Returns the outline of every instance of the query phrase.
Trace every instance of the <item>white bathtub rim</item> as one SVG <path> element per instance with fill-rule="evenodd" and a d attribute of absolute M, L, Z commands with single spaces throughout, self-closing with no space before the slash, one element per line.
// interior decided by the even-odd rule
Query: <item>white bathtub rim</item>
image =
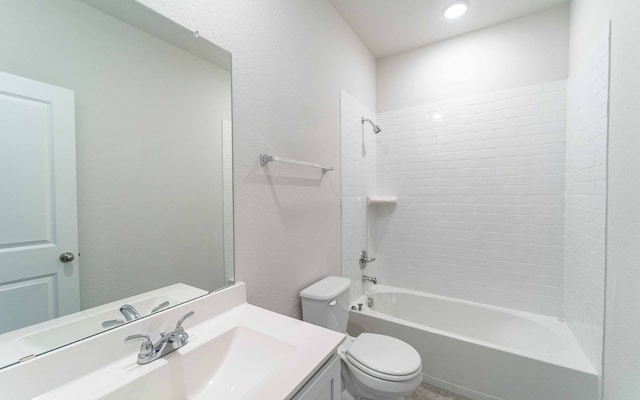
<path fill-rule="evenodd" d="M 352 311 L 371 315 L 378 318 L 390 320 L 395 323 L 407 325 L 413 328 L 454 338 L 465 342 L 490 348 L 509 354 L 513 354 L 533 360 L 553 365 L 558 365 L 573 370 L 597 376 L 597 372 L 579 346 L 566 324 L 558 321 L 552 317 L 494 306 L 427 293 L 412 290 L 381 285 L 375 285 L 368 292 L 376 293 L 401 292 L 426 297 L 431 297 L 443 300 L 466 304 L 472 306 L 495 310 L 539 322 L 546 322 L 539 319 L 547 319 L 564 326 L 562 335 L 570 341 L 570 349 L 554 354 L 553 359 L 537 355 L 518 349 L 442 330 L 396 317 L 370 309 L 366 304 L 367 292 L 360 297 L 352 304 L 363 303 L 362 311 Z"/>
<path fill-rule="evenodd" d="M 556 317 L 548 315 L 540 314 L 519 310 L 482 303 L 441 295 L 421 291 L 390 286 L 382 284 L 377 284 L 371 286 L 363 295 L 365 296 L 370 293 L 384 293 L 395 292 L 411 294 L 419 296 L 428 297 L 468 305 L 501 312 L 513 315 L 527 319 L 532 319 L 537 320 L 541 318 L 551 320 L 556 323 L 561 323 Z"/>
<path fill-rule="evenodd" d="M 363 310 L 359 313 L 367 314 L 381 319 L 385 319 L 395 323 L 409 326 L 413 328 L 423 330 L 432 333 L 454 338 L 461 341 L 490 348 L 504 353 L 517 355 L 522 357 L 552 365 L 561 366 L 572 370 L 598 376 L 591 364 L 585 359 L 584 366 L 578 363 L 563 361 L 565 360 L 550 361 L 541 357 L 536 357 L 526 352 L 516 349 L 476 339 L 423 325 L 375 311 L 371 310 L 367 307 L 363 305 Z M 355 303 L 361 302 L 360 300 Z"/>

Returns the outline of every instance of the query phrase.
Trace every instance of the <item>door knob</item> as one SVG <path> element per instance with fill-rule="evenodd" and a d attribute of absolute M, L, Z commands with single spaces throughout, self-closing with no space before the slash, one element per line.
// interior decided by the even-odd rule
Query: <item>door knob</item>
<path fill-rule="evenodd" d="M 69 252 L 65 252 L 61 254 L 59 258 L 61 262 L 66 263 L 73 261 L 75 257 L 73 253 Z"/>

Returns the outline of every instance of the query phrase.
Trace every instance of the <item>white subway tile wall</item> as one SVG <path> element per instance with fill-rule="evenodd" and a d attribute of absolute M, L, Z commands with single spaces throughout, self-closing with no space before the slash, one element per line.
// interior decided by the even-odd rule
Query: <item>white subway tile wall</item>
<path fill-rule="evenodd" d="M 362 272 L 359 267 L 358 258 L 361 251 L 366 250 L 375 257 L 374 243 L 372 237 L 375 233 L 375 226 L 368 227 L 369 218 L 366 198 L 367 194 L 376 194 L 376 139 L 369 124 L 363 126 L 361 122 L 362 117 L 376 121 L 375 113 L 346 92 L 341 91 L 341 160 L 342 182 L 342 275 L 352 280 L 350 293 L 352 301 L 362 294 L 365 286 L 361 281 Z M 369 265 L 366 270 L 367 275 L 376 275 L 378 266 L 374 264 Z"/>
<path fill-rule="evenodd" d="M 566 101 L 566 80 L 512 89 L 387 112 L 377 116 L 384 129 L 377 137 L 377 194 L 398 196 L 398 207 L 379 210 L 377 224 L 379 274 L 385 284 L 550 315 L 561 315 L 563 311 L 564 220 Z M 349 180 L 342 185 L 349 189 Z"/>
<path fill-rule="evenodd" d="M 602 351 L 604 310 L 605 260 L 606 177 L 608 120 L 609 56 L 609 27 L 607 27 L 592 48 L 588 59 L 583 63 L 585 67 L 583 75 L 569 79 L 568 90 L 569 101 L 567 143 L 566 200 L 565 267 L 565 312 L 570 328 L 586 354 L 598 372 L 602 372 Z"/>

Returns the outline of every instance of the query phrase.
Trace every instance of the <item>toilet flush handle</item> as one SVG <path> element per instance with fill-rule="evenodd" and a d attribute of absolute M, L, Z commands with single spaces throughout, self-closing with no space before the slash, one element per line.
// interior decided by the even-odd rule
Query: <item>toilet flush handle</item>
<path fill-rule="evenodd" d="M 337 304 L 337 303 L 336 299 L 331 300 L 328 304 L 329 306 L 333 306 Z"/>

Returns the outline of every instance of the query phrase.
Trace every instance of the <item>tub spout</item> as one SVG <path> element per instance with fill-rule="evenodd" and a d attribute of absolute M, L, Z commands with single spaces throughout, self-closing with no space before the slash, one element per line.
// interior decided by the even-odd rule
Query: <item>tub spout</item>
<path fill-rule="evenodd" d="M 370 282 L 374 284 L 377 284 L 377 279 L 376 277 L 366 276 L 368 275 L 363 275 L 362 278 L 362 282 Z"/>

